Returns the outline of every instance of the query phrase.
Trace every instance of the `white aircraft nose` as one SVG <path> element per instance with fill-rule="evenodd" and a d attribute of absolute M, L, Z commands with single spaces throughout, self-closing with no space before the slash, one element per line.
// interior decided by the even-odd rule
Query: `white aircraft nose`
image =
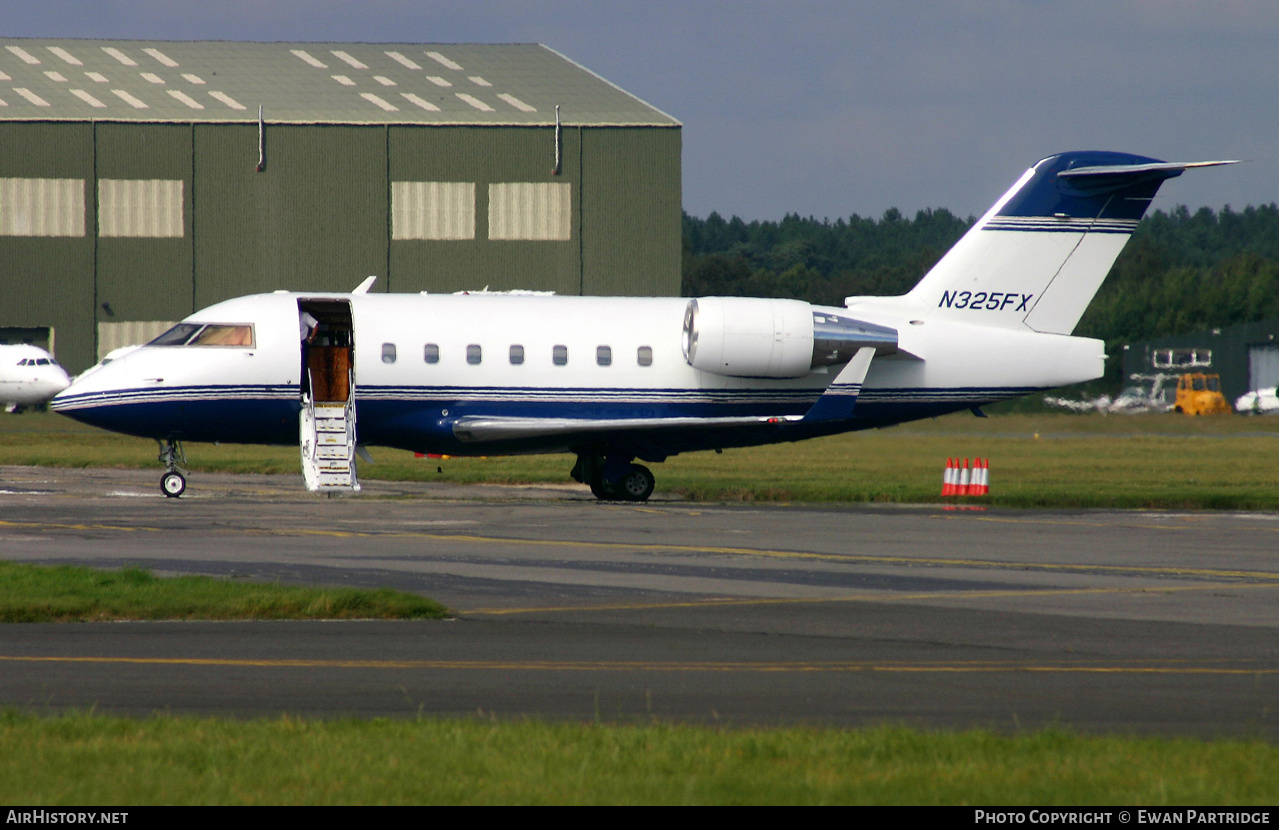
<path fill-rule="evenodd" d="M 80 373 L 75 379 L 69 378 L 62 370 L 58 386 L 52 400 L 52 409 L 69 414 L 73 410 L 93 409 L 97 404 L 94 399 L 97 393 L 109 393 L 128 383 L 129 375 L 122 376 L 120 372 L 120 361 L 114 361 L 105 365 L 99 364 L 87 371 Z"/>
<path fill-rule="evenodd" d="M 70 389 L 73 384 L 72 380 L 64 370 L 59 377 L 50 380 L 50 390 L 51 402 L 56 403 L 63 393 Z"/>
<path fill-rule="evenodd" d="M 57 372 L 51 377 L 44 381 L 50 397 L 55 396 L 65 390 L 71 385 L 71 381 L 66 372 L 59 367 Z"/>

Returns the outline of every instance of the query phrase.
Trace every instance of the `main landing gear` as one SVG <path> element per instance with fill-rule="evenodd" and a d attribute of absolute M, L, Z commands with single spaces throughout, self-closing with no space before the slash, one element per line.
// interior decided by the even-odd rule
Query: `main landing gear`
<path fill-rule="evenodd" d="M 640 502 L 647 500 L 654 490 L 655 478 L 647 466 L 631 463 L 631 458 L 612 456 L 607 458 L 595 455 L 579 455 L 578 460 L 571 474 L 574 479 L 589 486 L 593 495 L 599 500 L 622 500 Z"/>
<path fill-rule="evenodd" d="M 165 465 L 166 471 L 161 480 L 161 489 L 165 496 L 171 498 L 179 497 L 184 493 L 186 486 L 183 467 L 187 463 L 181 442 L 170 440 L 158 441 L 160 448 L 158 460 Z"/>

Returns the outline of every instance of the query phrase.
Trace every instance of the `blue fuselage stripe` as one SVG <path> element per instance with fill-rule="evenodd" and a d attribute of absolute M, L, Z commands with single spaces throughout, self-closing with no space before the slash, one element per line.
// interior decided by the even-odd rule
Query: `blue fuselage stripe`
<path fill-rule="evenodd" d="M 452 427 L 458 418 L 467 416 L 612 420 L 627 418 L 695 418 L 804 415 L 823 390 L 558 389 L 389 387 L 369 387 L 357 390 L 356 421 L 360 444 L 456 454 L 545 451 L 568 448 L 573 439 L 562 436 L 463 444 L 454 437 Z M 300 401 L 297 387 L 204 386 L 158 390 L 128 390 L 58 399 L 54 408 L 70 417 L 106 429 L 150 438 L 289 445 L 298 442 Z M 960 388 L 900 389 L 862 388 L 853 417 L 815 425 L 645 430 L 631 435 L 632 444 L 643 440 L 669 447 L 669 453 L 723 446 L 747 446 L 866 428 L 939 415 L 1036 391 L 1022 388 Z"/>

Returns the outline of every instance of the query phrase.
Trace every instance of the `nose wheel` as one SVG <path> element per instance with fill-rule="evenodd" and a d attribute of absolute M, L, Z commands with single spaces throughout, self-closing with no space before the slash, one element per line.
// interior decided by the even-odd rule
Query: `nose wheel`
<path fill-rule="evenodd" d="M 161 480 L 161 489 L 165 496 L 171 498 L 179 498 L 186 490 L 186 481 L 183 468 L 186 463 L 184 451 L 180 442 L 171 440 L 159 441 L 160 449 L 158 460 L 165 465 L 166 471 Z"/>
<path fill-rule="evenodd" d="M 184 477 L 181 473 L 175 471 L 164 474 L 161 480 L 161 487 L 162 491 L 166 497 L 176 498 L 182 495 L 186 488 L 186 481 Z"/>

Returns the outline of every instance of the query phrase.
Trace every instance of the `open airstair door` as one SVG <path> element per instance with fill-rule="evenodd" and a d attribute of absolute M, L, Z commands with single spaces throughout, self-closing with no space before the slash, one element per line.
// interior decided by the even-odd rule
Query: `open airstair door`
<path fill-rule="evenodd" d="M 300 300 L 298 305 L 301 352 L 301 381 L 300 444 L 303 475 L 308 490 L 323 492 L 352 492 L 360 490 L 355 460 L 356 440 L 354 397 L 355 393 L 353 324 L 349 302 L 342 300 Z"/>

